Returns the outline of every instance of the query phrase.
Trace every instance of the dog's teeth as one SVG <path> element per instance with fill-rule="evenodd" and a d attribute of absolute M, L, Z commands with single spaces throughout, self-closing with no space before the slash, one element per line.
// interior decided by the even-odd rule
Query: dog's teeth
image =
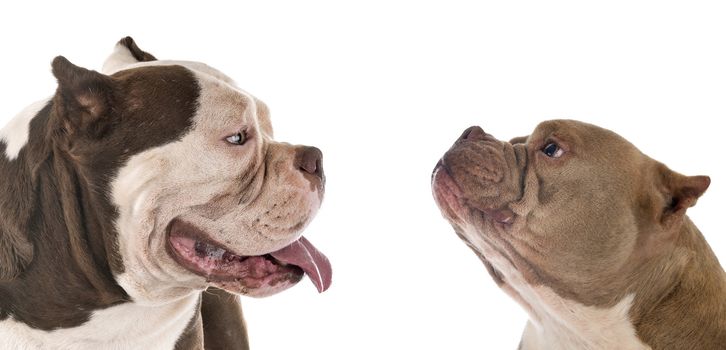
<path fill-rule="evenodd" d="M 196 241 L 194 246 L 195 252 L 199 255 L 204 255 L 206 251 L 206 244 L 200 241 Z"/>
<path fill-rule="evenodd" d="M 226 252 L 224 249 L 216 247 L 208 247 L 206 254 L 211 257 L 215 259 L 222 259 L 222 258 Z"/>
<path fill-rule="evenodd" d="M 226 252 L 226 250 L 200 241 L 197 241 L 194 248 L 196 253 L 200 256 L 205 258 L 214 259 L 222 259 Z"/>

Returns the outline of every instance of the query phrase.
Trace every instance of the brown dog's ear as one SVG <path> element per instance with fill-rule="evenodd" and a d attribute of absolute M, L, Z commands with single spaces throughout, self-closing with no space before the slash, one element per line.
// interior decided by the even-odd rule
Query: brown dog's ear
<path fill-rule="evenodd" d="M 33 245 L 28 240 L 25 234 L 21 233 L 17 228 L 8 225 L 4 225 L 5 218 L 0 218 L 0 282 L 12 280 L 17 277 L 22 273 L 32 260 L 33 256 Z"/>
<path fill-rule="evenodd" d="M 667 200 L 662 220 L 665 225 L 669 226 L 680 221 L 684 216 L 687 209 L 695 205 L 699 197 L 706 191 L 710 184 L 710 178 L 707 176 L 685 176 L 672 171 L 664 166 L 661 169 L 661 180 L 666 192 Z"/>
<path fill-rule="evenodd" d="M 114 97 L 114 83 L 112 78 L 94 71 L 79 67 L 71 63 L 64 56 L 57 56 L 52 63 L 52 70 L 58 82 L 58 88 L 54 100 L 55 112 L 62 119 L 63 126 L 68 133 L 85 132 L 96 137 L 102 136 L 109 123 L 104 117 L 110 112 Z"/>

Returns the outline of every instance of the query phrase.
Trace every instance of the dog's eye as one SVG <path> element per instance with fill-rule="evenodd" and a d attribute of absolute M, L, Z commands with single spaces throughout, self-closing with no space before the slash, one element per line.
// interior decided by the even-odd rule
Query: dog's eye
<path fill-rule="evenodd" d="M 246 142 L 247 138 L 245 132 L 241 132 L 234 135 L 227 137 L 225 140 L 231 144 L 238 145 L 242 145 Z"/>
<path fill-rule="evenodd" d="M 556 143 L 552 142 L 551 142 L 547 144 L 542 148 L 542 152 L 547 156 L 551 158 L 558 158 L 562 156 L 564 152 Z"/>

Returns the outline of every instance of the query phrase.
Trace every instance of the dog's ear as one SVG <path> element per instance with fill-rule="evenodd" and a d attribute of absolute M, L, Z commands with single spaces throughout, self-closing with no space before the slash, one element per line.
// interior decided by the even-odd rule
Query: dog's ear
<path fill-rule="evenodd" d="M 58 86 L 54 101 L 55 114 L 59 118 L 64 131 L 71 135 L 81 132 L 93 137 L 101 137 L 109 125 L 108 115 L 112 112 L 115 88 L 114 80 L 110 77 L 75 65 L 62 56 L 57 56 L 52 63 L 52 70 L 58 82 Z"/>
<path fill-rule="evenodd" d="M 33 256 L 33 246 L 24 233 L 16 227 L 8 225 L 5 218 L 0 218 L 0 282 L 12 280 L 17 277 L 22 273 L 32 260 Z"/>
<path fill-rule="evenodd" d="M 710 184 L 710 178 L 707 176 L 686 176 L 675 172 L 662 165 L 659 170 L 661 183 L 666 199 L 666 205 L 662 217 L 662 223 L 667 226 L 671 226 L 681 221 L 685 214 L 687 209 L 695 205 L 699 197 L 706 191 Z"/>
<path fill-rule="evenodd" d="M 129 35 L 119 41 L 116 45 L 113 52 L 106 60 L 101 71 L 102 73 L 110 75 L 123 69 L 129 65 L 140 62 L 153 61 L 157 60 L 154 56 L 147 52 L 140 49 L 135 42 Z"/>

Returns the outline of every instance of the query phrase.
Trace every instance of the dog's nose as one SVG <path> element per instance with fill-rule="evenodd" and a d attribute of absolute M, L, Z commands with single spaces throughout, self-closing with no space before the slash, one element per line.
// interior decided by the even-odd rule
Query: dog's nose
<path fill-rule="evenodd" d="M 298 158 L 298 162 L 297 166 L 299 170 L 306 172 L 310 174 L 317 175 L 322 177 L 323 170 L 322 165 L 322 152 L 318 148 L 314 147 L 303 147 L 300 152 Z"/>
<path fill-rule="evenodd" d="M 477 126 L 472 126 L 468 128 L 462 133 L 462 134 L 459 139 L 459 141 L 470 140 L 476 141 L 485 139 L 488 135 L 481 127 Z"/>

